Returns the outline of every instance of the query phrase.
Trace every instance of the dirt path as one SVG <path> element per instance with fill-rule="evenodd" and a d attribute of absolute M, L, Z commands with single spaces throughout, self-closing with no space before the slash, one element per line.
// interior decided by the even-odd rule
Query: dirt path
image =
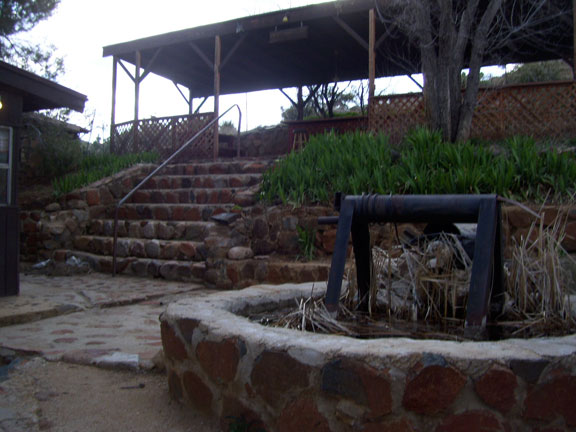
<path fill-rule="evenodd" d="M 20 432 L 40 430 L 54 432 L 107 432 L 114 431 L 155 432 L 160 431 L 183 432 L 215 432 L 220 430 L 216 420 L 205 417 L 170 400 L 164 375 L 103 369 L 57 362 L 48 362 L 39 358 L 22 361 L 9 372 L 5 380 L 0 382 L 0 431 Z"/>

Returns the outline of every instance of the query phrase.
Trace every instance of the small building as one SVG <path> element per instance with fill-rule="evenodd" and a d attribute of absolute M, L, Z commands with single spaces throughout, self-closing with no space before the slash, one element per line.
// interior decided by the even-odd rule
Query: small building
<path fill-rule="evenodd" d="M 19 291 L 19 210 L 17 204 L 17 183 L 20 160 L 19 138 L 21 133 L 23 113 L 33 112 L 44 109 L 67 108 L 82 112 L 88 97 L 56 83 L 3 62 L 0 62 L 0 296 L 18 295 Z"/>

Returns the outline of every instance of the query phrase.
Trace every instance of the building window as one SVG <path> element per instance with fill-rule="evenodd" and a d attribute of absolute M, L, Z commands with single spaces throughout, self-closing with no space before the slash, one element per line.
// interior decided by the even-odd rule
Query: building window
<path fill-rule="evenodd" d="M 11 205 L 11 190 L 13 146 L 12 133 L 12 128 L 6 127 L 0 127 L 0 205 Z"/>

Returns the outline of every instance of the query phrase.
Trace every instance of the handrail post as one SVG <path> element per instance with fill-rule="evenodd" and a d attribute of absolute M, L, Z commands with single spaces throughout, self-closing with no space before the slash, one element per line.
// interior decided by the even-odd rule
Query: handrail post
<path fill-rule="evenodd" d="M 116 268 L 117 262 L 117 247 L 118 225 L 118 220 L 119 206 L 116 206 L 114 217 L 113 250 L 113 264 L 112 273 L 114 277 L 116 275 L 117 267 Z"/>
<path fill-rule="evenodd" d="M 236 142 L 237 140 L 237 157 L 240 157 L 240 153 L 241 153 L 240 149 L 241 139 L 241 125 L 242 115 L 240 110 L 238 107 L 239 115 L 238 128 L 237 137 Z"/>

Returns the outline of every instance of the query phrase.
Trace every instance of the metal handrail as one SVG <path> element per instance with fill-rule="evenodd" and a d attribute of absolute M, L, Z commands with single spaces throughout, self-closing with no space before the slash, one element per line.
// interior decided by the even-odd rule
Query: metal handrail
<path fill-rule="evenodd" d="M 114 277 L 116 275 L 117 253 L 118 221 L 118 216 L 119 208 L 142 186 L 169 163 L 193 142 L 197 139 L 212 126 L 235 107 L 238 109 L 239 118 L 237 140 L 238 145 L 237 152 L 238 157 L 240 154 L 240 129 L 242 116 L 240 108 L 238 104 L 234 104 L 223 113 L 211 121 L 163 162 L 147 176 L 117 203 L 115 210 L 114 221 L 113 256 L 113 266 L 112 273 Z"/>

